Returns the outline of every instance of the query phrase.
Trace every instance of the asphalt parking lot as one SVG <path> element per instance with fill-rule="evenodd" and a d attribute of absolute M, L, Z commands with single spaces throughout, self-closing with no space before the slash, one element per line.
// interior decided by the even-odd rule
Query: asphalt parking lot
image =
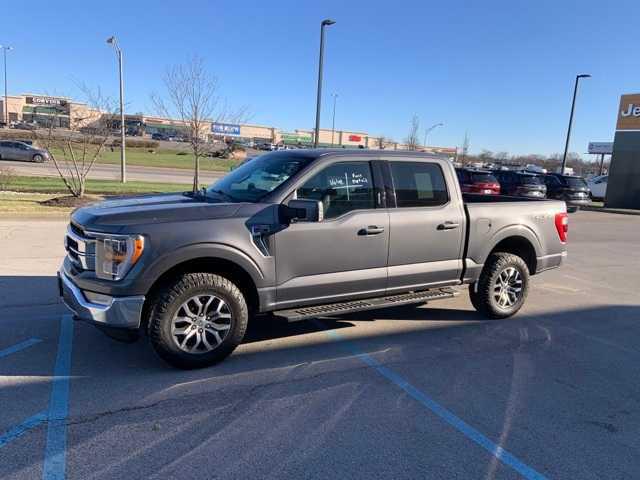
<path fill-rule="evenodd" d="M 55 273 L 63 255 L 62 240 L 65 222 L 0 220 L 0 479 L 214 478 L 503 478 L 623 479 L 640 477 L 640 217 L 588 212 L 571 215 L 569 257 L 565 267 L 535 277 L 527 304 L 515 319 L 488 322 L 475 314 L 466 296 L 430 304 L 325 318 L 288 325 L 274 321 L 251 325 L 246 342 L 225 362 L 213 368 L 188 372 L 171 369 L 157 359 L 145 339 L 133 345 L 112 342 L 92 326 L 73 322 L 56 298 Z"/>

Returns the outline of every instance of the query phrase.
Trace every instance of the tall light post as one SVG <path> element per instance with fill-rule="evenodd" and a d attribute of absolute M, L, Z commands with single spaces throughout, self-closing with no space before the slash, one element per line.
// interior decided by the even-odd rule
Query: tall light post
<path fill-rule="evenodd" d="M 121 183 L 126 183 L 126 174 L 125 131 L 124 106 L 124 93 L 123 70 L 123 55 L 115 36 L 112 36 L 107 39 L 107 43 L 113 46 L 117 54 L 119 69 L 119 82 L 120 106 L 121 154 Z"/>
<path fill-rule="evenodd" d="M 335 24 L 336 22 L 330 19 L 326 19 L 321 22 L 320 44 L 319 61 L 318 76 L 317 93 L 316 116 L 315 127 L 314 144 L 314 148 L 318 147 L 320 123 L 321 99 L 323 68 L 324 46 L 324 33 L 325 27 Z"/>
<path fill-rule="evenodd" d="M 3 49 L 4 67 L 4 117 L 5 123 L 8 127 L 9 122 L 8 103 L 8 99 L 7 76 L 7 51 L 13 50 L 13 47 L 9 46 L 4 46 L 0 45 L 0 49 Z"/>
<path fill-rule="evenodd" d="M 337 92 L 332 94 L 333 100 L 333 105 L 332 126 L 332 140 L 331 138 L 332 147 L 334 147 L 334 143 L 335 125 L 336 102 L 338 96 Z"/>
<path fill-rule="evenodd" d="M 427 137 L 428 133 L 429 133 L 436 128 L 445 125 L 442 123 L 439 123 L 435 124 L 425 130 L 423 146 L 426 147 L 427 143 Z"/>
<path fill-rule="evenodd" d="M 589 74 L 580 74 L 576 76 L 574 88 L 572 104 L 569 122 L 566 139 L 565 147 L 563 157 L 561 170 L 560 174 L 564 175 L 565 171 L 567 156 L 570 140 L 570 138 L 574 113 L 577 93 L 579 80 L 582 78 L 589 78 L 592 76 Z"/>

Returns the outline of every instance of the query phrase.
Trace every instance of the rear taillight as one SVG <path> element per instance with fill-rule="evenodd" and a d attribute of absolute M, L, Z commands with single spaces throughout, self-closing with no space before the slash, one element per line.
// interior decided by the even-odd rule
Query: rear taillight
<path fill-rule="evenodd" d="M 555 216 L 555 224 L 558 234 L 559 238 L 562 243 L 566 243 L 568 234 L 568 217 L 567 213 L 557 213 Z"/>

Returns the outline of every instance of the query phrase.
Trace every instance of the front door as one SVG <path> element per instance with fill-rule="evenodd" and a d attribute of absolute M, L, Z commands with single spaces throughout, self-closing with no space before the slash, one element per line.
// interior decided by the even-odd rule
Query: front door
<path fill-rule="evenodd" d="M 305 177 L 295 191 L 293 198 L 315 199 L 323 203 L 324 219 L 319 222 L 301 222 L 293 223 L 275 235 L 275 248 L 278 307 L 327 303 L 348 298 L 374 296 L 384 293 L 387 279 L 387 260 L 389 241 L 389 215 L 386 209 L 378 208 L 378 198 L 370 161 L 355 161 L 341 162 L 337 161 L 322 165 Z"/>
<path fill-rule="evenodd" d="M 465 219 L 459 191 L 448 192 L 447 185 L 455 186 L 456 178 L 449 173 L 450 169 L 443 170 L 440 160 L 389 160 L 388 164 L 395 194 L 396 208 L 390 210 L 390 244 L 388 268 L 388 293 L 394 293 L 403 291 L 416 290 L 458 283 L 462 269 L 463 246 L 465 231 Z"/>

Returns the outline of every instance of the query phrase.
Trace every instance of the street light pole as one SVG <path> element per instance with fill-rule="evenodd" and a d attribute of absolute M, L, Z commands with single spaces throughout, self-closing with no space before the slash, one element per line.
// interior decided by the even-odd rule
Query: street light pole
<path fill-rule="evenodd" d="M 323 68 L 324 46 L 324 31 L 325 27 L 335 24 L 335 21 L 330 19 L 326 19 L 321 22 L 320 45 L 318 74 L 317 93 L 316 113 L 314 143 L 314 148 L 318 147 L 320 123 L 321 97 Z"/>
<path fill-rule="evenodd" d="M 336 103 L 336 101 L 338 96 L 337 92 L 332 94 L 333 98 L 333 104 L 332 133 L 332 137 L 331 144 L 332 142 L 332 147 L 334 147 L 334 143 L 335 123 Z"/>
<path fill-rule="evenodd" d="M 124 91 L 123 68 L 123 54 L 118 44 L 115 36 L 107 38 L 107 43 L 113 45 L 116 51 L 118 57 L 119 75 L 119 85 L 120 107 L 120 113 L 121 159 L 121 183 L 126 183 L 126 174 L 125 129 L 124 106 Z"/>
<path fill-rule="evenodd" d="M 577 93 L 579 80 L 582 78 L 589 78 L 592 76 L 588 74 L 580 74 L 576 76 L 574 88 L 572 104 L 569 122 L 567 133 L 565 146 L 562 163 L 561 170 L 560 174 L 564 175 L 565 171 L 566 163 L 571 132 L 576 100 Z"/>
<path fill-rule="evenodd" d="M 7 51 L 14 49 L 10 46 L 4 46 L 0 45 L 0 49 L 4 50 L 3 51 L 4 63 L 4 112 L 5 125 L 8 126 L 9 122 L 8 103 L 8 99 L 7 76 Z"/>
<path fill-rule="evenodd" d="M 435 124 L 425 130 L 423 146 L 426 147 L 427 137 L 428 133 L 429 133 L 436 128 L 445 124 L 442 123 L 438 123 L 436 124 Z"/>

